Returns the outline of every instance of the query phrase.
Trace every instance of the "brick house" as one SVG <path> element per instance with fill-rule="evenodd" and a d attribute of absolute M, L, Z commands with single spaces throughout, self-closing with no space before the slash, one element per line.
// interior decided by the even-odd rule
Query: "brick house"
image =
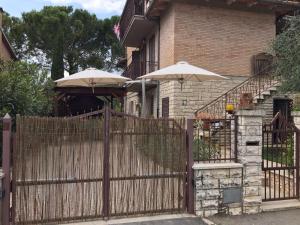
<path fill-rule="evenodd" d="M 4 32 L 2 28 L 2 22 L 3 10 L 4 9 L 0 8 L 0 59 L 6 61 L 11 60 L 15 60 L 17 59 L 15 54 L 9 42 L 7 37 Z"/>
<path fill-rule="evenodd" d="M 122 44 L 126 47 L 127 65 L 124 75 L 133 79 L 152 71 L 174 64 L 180 61 L 184 61 L 230 78 L 231 79 L 218 82 L 209 81 L 203 82 L 185 82 L 181 92 L 180 85 L 177 81 L 163 82 L 158 86 L 156 82 L 149 82 L 146 86 L 147 95 L 146 100 L 147 116 L 191 117 L 199 109 L 243 82 L 247 83 L 249 79 L 255 75 L 259 75 L 259 70 L 264 62 L 268 62 L 268 50 L 280 27 L 279 21 L 282 16 L 293 11 L 300 3 L 295 1 L 251 0 L 230 0 L 224 1 L 218 0 L 200 1 L 190 0 L 186 1 L 178 0 L 171 1 L 167 0 L 127 0 L 120 22 Z M 141 86 L 139 82 L 128 86 L 129 92 L 125 101 L 125 108 L 128 113 L 135 114 L 140 114 L 141 104 Z M 258 108 L 264 108 L 270 116 L 274 114 L 274 99 L 285 99 L 285 96 L 279 96 L 275 89 L 271 90 L 260 90 L 269 92 L 269 95 L 260 96 L 256 99 Z"/>

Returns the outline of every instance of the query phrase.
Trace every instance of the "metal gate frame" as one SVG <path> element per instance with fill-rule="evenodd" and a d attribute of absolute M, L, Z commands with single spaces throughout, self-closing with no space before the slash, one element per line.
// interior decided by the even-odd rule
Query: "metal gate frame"
<path fill-rule="evenodd" d="M 12 122 L 10 118 L 3 121 L 4 126 L 3 133 L 3 172 L 5 173 L 4 184 L 4 188 L 6 191 L 3 201 L 3 206 L 2 208 L 3 216 L 2 220 L 4 225 L 10 224 L 10 220 L 15 225 L 15 208 L 16 198 L 15 200 L 16 192 L 16 181 L 14 178 L 14 173 L 11 181 L 10 172 L 10 159 L 9 161 L 11 151 L 11 141 L 12 137 L 11 126 Z M 184 206 L 183 211 L 187 210 L 188 213 L 194 213 L 194 201 L 193 178 L 193 173 L 192 169 L 193 161 L 192 151 L 193 135 L 189 135 L 193 128 L 193 120 L 188 120 L 187 127 L 187 131 L 183 127 L 184 133 L 184 139 L 186 139 L 186 155 L 187 159 L 186 164 L 186 171 L 183 176 L 184 176 L 186 180 L 183 184 L 184 184 Z M 110 119 L 111 115 L 126 116 L 132 116 L 122 113 L 118 113 L 112 110 L 107 107 L 103 109 L 98 111 L 77 116 L 75 117 L 88 117 L 103 114 L 105 119 L 104 121 L 103 128 L 106 131 L 103 133 L 104 137 L 104 151 L 103 153 L 105 158 L 109 159 L 110 150 L 109 149 L 110 144 L 109 139 L 110 132 L 109 129 L 110 123 Z M 108 219 L 111 216 L 109 211 L 110 197 L 109 195 L 110 191 L 109 162 L 109 160 L 104 160 L 103 163 L 103 193 L 102 191 L 103 205 L 102 213 L 104 219 Z M 13 202 L 13 206 L 14 207 L 10 208 L 10 195 L 8 190 L 12 190 Z M 16 144 L 12 144 L 14 146 Z"/>
<path fill-rule="evenodd" d="M 262 132 L 262 169 L 264 177 L 264 192 L 263 201 L 273 201 L 293 199 L 299 199 L 299 184 L 300 168 L 299 161 L 300 153 L 299 155 L 300 147 L 300 131 L 294 124 L 290 122 L 279 112 L 275 116 L 270 123 L 263 125 Z M 289 151 L 292 151 L 292 156 L 288 156 Z M 271 176 L 273 176 L 273 179 L 271 183 Z M 276 176 L 280 178 L 276 181 Z M 273 190 L 271 189 L 271 185 L 273 185 Z M 283 176 L 283 184 L 282 182 L 282 178 Z M 286 151 L 284 155 L 284 150 Z"/>

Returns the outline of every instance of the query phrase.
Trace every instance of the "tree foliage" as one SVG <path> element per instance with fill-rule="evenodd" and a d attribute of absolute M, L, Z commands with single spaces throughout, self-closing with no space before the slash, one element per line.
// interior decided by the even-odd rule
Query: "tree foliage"
<path fill-rule="evenodd" d="M 0 117 L 3 117 L 7 112 L 14 118 L 16 114 L 27 115 L 48 115 L 52 110 L 52 104 L 54 95 L 53 90 L 53 82 L 48 78 L 47 71 L 43 70 L 36 65 L 23 62 L 9 62 L 5 63 L 1 62 L 0 67 Z"/>
<path fill-rule="evenodd" d="M 275 74 L 283 79 L 282 88 L 285 91 L 289 91 L 300 92 L 300 16 L 296 16 L 294 17 L 290 17 L 286 18 L 286 26 L 283 32 L 277 36 L 273 44 L 273 50 L 276 57 L 275 68 Z"/>
<path fill-rule="evenodd" d="M 116 65 L 119 57 L 123 54 L 122 48 L 113 31 L 113 26 L 120 18 L 115 16 L 109 19 L 100 20 L 94 15 L 85 10 L 78 9 L 74 10 L 72 7 L 56 6 L 45 6 L 42 10 L 23 13 L 21 18 L 10 17 L 6 15 L 4 21 L 4 29 L 8 34 L 14 48 L 15 48 L 17 55 L 20 59 L 32 60 L 51 70 L 51 76 L 53 80 L 63 77 L 64 71 L 68 71 L 71 74 L 78 72 L 79 69 L 84 69 L 88 67 L 111 70 L 116 69 Z"/>

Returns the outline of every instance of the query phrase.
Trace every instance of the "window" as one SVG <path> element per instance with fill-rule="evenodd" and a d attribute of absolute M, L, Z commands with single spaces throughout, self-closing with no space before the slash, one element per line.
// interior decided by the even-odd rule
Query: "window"
<path fill-rule="evenodd" d="M 169 97 L 165 97 L 167 98 L 162 98 L 162 117 L 167 118 L 169 117 Z"/>
<path fill-rule="evenodd" d="M 271 71 L 273 62 L 273 56 L 269 54 L 265 53 L 261 53 L 252 57 L 252 74 L 256 76 L 268 75 Z"/>

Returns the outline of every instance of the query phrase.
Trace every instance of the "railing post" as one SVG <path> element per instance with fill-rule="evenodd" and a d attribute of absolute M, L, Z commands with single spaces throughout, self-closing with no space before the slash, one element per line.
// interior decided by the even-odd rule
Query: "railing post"
<path fill-rule="evenodd" d="M 300 183 L 299 185 L 300 179 L 300 112 L 293 111 L 292 113 L 294 126 L 295 126 L 295 134 L 294 153 L 294 162 L 296 166 L 296 194 L 299 200 L 300 196 Z"/>
<path fill-rule="evenodd" d="M 228 93 L 225 93 L 225 97 L 224 95 L 225 99 L 224 106 L 225 120 L 226 120 L 227 117 L 226 108 L 228 101 Z"/>
<path fill-rule="evenodd" d="M 194 187 L 193 179 L 194 175 L 193 174 L 193 168 L 192 170 L 193 164 L 193 136 L 194 126 L 193 128 L 194 123 L 194 119 L 188 119 L 187 122 L 187 189 L 186 198 L 187 208 L 187 212 L 191 214 L 194 214 Z"/>
<path fill-rule="evenodd" d="M 258 79 L 259 85 L 258 83 L 259 88 L 258 86 L 259 92 L 259 99 L 261 96 L 261 75 L 258 75 Z"/>
<path fill-rule="evenodd" d="M 296 165 L 296 195 L 299 200 L 300 195 L 299 197 L 299 194 L 300 190 L 299 189 L 299 185 L 300 173 L 299 169 L 300 165 L 299 166 L 300 147 L 299 149 L 300 145 L 300 131 L 296 126 L 295 130 L 296 128 L 296 155 L 295 153 L 296 163 L 295 161 Z"/>
<path fill-rule="evenodd" d="M 109 172 L 109 158 L 110 150 L 109 152 L 110 146 L 110 116 L 111 116 L 109 108 L 105 105 L 104 112 L 104 116 L 103 133 L 104 137 L 103 138 L 104 149 L 103 162 L 103 185 L 102 183 L 103 189 L 103 217 L 106 219 L 110 218 L 109 217 L 109 205 L 110 207 L 109 200 L 110 185 Z"/>
<path fill-rule="evenodd" d="M 234 131 L 234 154 L 235 162 L 239 161 L 238 160 L 238 118 L 235 114 L 234 116 L 234 121 L 233 119 L 234 125 L 233 127 Z"/>
<path fill-rule="evenodd" d="M 11 146 L 11 126 L 12 122 L 11 118 L 7 113 L 3 119 L 3 139 L 2 160 L 2 166 L 4 175 L 3 184 L 4 196 L 2 202 L 2 225 L 9 225 L 10 223 L 10 192 L 11 188 L 10 185 L 11 179 L 10 168 L 11 156 L 10 158 Z"/>

